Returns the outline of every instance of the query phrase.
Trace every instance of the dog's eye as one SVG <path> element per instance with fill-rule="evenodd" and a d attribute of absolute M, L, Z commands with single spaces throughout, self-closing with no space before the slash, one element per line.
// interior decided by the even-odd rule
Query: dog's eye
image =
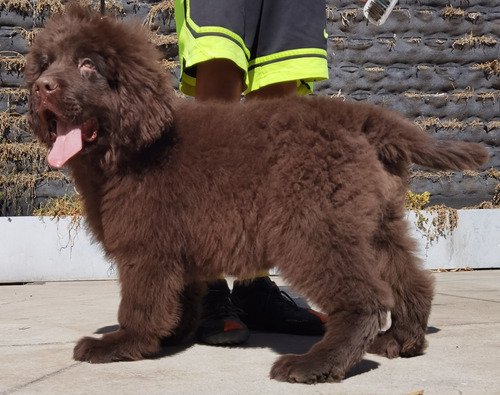
<path fill-rule="evenodd" d="M 79 67 L 82 72 L 91 72 L 96 71 L 96 67 L 94 62 L 90 59 L 88 58 L 84 58 L 86 59 L 82 59 L 79 64 Z"/>
<path fill-rule="evenodd" d="M 40 58 L 39 64 L 40 72 L 42 73 L 46 70 L 47 70 L 50 64 L 49 57 L 48 55 L 42 55 Z"/>

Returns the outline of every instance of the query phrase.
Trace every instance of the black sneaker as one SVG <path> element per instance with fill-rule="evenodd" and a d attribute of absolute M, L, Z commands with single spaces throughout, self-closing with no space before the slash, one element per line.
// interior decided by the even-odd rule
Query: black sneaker
<path fill-rule="evenodd" d="M 250 333 L 246 325 L 242 322 L 238 316 L 239 309 L 235 308 L 229 296 L 230 292 L 226 280 L 218 280 L 208 284 L 208 292 L 203 299 L 200 323 L 195 333 L 199 341 L 212 345 L 226 346 L 239 344 L 245 342 L 248 338 Z"/>
<path fill-rule="evenodd" d="M 249 285 L 239 281 L 234 281 L 233 291 L 231 296 L 234 306 L 241 309 L 243 312 L 240 316 L 243 321 L 251 329 L 294 334 L 315 336 L 324 335 L 324 324 L 327 319 L 325 315 L 310 309 L 299 307 L 291 297 L 283 291 L 268 277 L 254 279 Z"/>

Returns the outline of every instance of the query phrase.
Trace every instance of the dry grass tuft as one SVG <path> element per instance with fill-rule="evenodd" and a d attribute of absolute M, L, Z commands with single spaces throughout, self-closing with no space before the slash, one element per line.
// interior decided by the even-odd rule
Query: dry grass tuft
<path fill-rule="evenodd" d="M 475 36 L 472 31 L 470 34 L 466 34 L 463 38 L 453 40 L 452 48 L 464 49 L 467 48 L 474 48 L 480 46 L 494 46 L 499 43 L 495 38 L 491 37 L 492 36 L 488 37 L 484 35 L 480 36 Z"/>
<path fill-rule="evenodd" d="M 407 38 L 407 42 L 414 44 L 417 44 L 415 45 L 419 46 L 421 42 L 421 38 L 416 37 L 412 37 L 408 39 Z"/>
<path fill-rule="evenodd" d="M 452 98 L 457 102 L 463 100 L 467 101 L 472 98 L 474 94 L 474 89 L 469 86 L 462 91 L 456 91 L 451 94 Z"/>
<path fill-rule="evenodd" d="M 451 179 L 455 174 L 455 172 L 449 171 L 412 171 L 410 175 L 410 179 L 417 178 L 422 178 L 435 181 L 442 180 L 440 179 L 446 178 Z"/>
<path fill-rule="evenodd" d="M 125 16 L 126 12 L 122 5 L 118 2 L 113 0 L 105 0 L 105 11 L 106 15 L 112 15 L 116 17 L 121 16 Z M 93 10 L 100 11 L 100 1 L 96 1 L 92 6 Z M 90 3 L 92 3 L 92 1 L 90 0 L 84 0 Z"/>
<path fill-rule="evenodd" d="M 9 103 L 12 102 L 18 102 L 27 101 L 27 100 L 29 96 L 29 92 L 27 89 L 17 88 L 0 88 L 0 98 L 5 97 Z M 2 112 L 1 114 L 0 112 L 0 117 L 2 117 Z"/>
<path fill-rule="evenodd" d="M 15 12 L 19 14 L 25 16 L 30 16 L 33 12 L 33 6 L 31 0 L 0 0 L 0 12 L 4 10 L 11 12 Z"/>
<path fill-rule="evenodd" d="M 64 6 L 60 0 L 41 0 L 35 2 L 36 6 L 35 7 L 35 13 L 42 16 L 42 18 L 49 17 L 54 14 L 61 13 L 64 8 Z"/>
<path fill-rule="evenodd" d="M 463 9 L 459 8 L 454 8 L 452 5 L 448 5 L 442 12 L 442 14 L 445 19 L 449 19 L 459 17 L 463 17 L 465 16 L 465 12 Z"/>
<path fill-rule="evenodd" d="M 174 15 L 174 0 L 163 0 L 162 2 L 152 7 L 151 8 L 144 22 L 144 24 L 150 28 L 154 27 L 154 22 L 155 18 L 162 20 L 163 24 L 170 24 Z"/>
<path fill-rule="evenodd" d="M 19 143 L 15 142 L 13 143 L 6 143 L 0 144 L 0 162 L 4 165 L 8 162 L 21 163 L 25 166 L 35 170 L 46 170 L 46 166 L 45 159 L 47 154 L 47 150 L 37 142 L 33 142 Z M 42 166 L 33 166 L 34 162 L 41 164 Z"/>
<path fill-rule="evenodd" d="M 11 51 L 0 51 L 0 67 L 4 68 L 5 71 L 9 73 L 15 73 L 18 78 L 24 70 L 26 62 L 25 57 L 21 54 L 17 52 Z"/>
<path fill-rule="evenodd" d="M 339 37 L 334 37 L 333 36 L 332 41 L 335 46 L 338 46 L 344 48 L 346 44 L 346 40 L 345 37 L 341 37 L 337 36 Z"/>
<path fill-rule="evenodd" d="M 477 64 L 476 64 L 470 67 L 473 70 L 482 70 L 486 72 L 487 74 L 500 76 L 500 64 L 499 60 L 496 59 L 492 60 L 493 61 Z"/>
<path fill-rule="evenodd" d="M 485 171 L 485 172 L 487 175 L 487 176 L 495 179 L 500 180 L 500 170 L 498 170 L 493 167 L 489 168 L 491 169 Z"/>
<path fill-rule="evenodd" d="M 171 73 L 175 72 L 175 70 L 179 67 L 180 63 L 179 61 L 176 61 L 172 59 L 162 59 L 162 65 L 165 69 L 166 70 Z"/>
<path fill-rule="evenodd" d="M 391 39 L 379 39 L 379 42 L 387 45 L 387 48 L 390 52 L 395 48 L 398 38 L 396 34 L 395 33 Z"/>
<path fill-rule="evenodd" d="M 487 128 L 490 130 L 496 129 L 500 129 L 500 121 L 494 120 L 496 121 L 491 121 L 487 123 Z"/>
<path fill-rule="evenodd" d="M 33 216 L 50 216 L 54 220 L 58 220 L 65 217 L 72 217 L 68 225 L 69 245 L 73 246 L 76 233 L 80 227 L 83 216 L 83 205 L 81 199 L 77 196 L 73 196 L 63 195 L 65 196 L 54 198 L 49 198 L 45 205 L 37 209 L 33 210 Z"/>
<path fill-rule="evenodd" d="M 30 46 L 31 46 L 37 33 L 38 33 L 39 29 L 37 29 L 27 30 L 22 27 L 14 27 L 12 32 L 11 35 L 13 37 L 18 34 L 25 40 L 29 47 Z"/>
<path fill-rule="evenodd" d="M 431 244 L 434 241 L 452 231 L 456 228 L 458 221 L 458 210 L 442 205 L 425 208 L 425 206 L 430 202 L 430 193 L 427 191 L 421 194 L 417 194 L 407 190 L 405 197 L 405 209 L 415 211 L 416 217 L 415 226 L 427 237 L 427 245 Z M 429 224 L 429 218 L 424 213 L 431 213 L 431 220 Z"/>
<path fill-rule="evenodd" d="M 484 103 L 488 102 L 486 101 L 491 101 L 494 103 L 496 103 L 496 98 L 500 96 L 500 91 L 492 91 L 488 92 L 480 92 L 476 95 L 478 100 L 480 100 Z"/>
<path fill-rule="evenodd" d="M 426 231 L 427 235 L 427 243 L 429 244 L 436 240 L 441 236 L 445 236 L 446 234 L 451 232 L 457 227 L 458 221 L 458 212 L 456 209 L 443 205 L 438 205 L 427 208 L 426 211 L 434 214 L 433 219 Z"/>
<path fill-rule="evenodd" d="M 347 9 L 340 11 L 342 25 L 348 28 L 351 24 L 356 18 L 358 14 L 359 8 L 354 8 L 356 9 Z"/>
<path fill-rule="evenodd" d="M 418 119 L 413 122 L 415 124 L 423 129 L 427 129 L 433 127 L 442 125 L 441 124 L 440 119 L 437 117 L 430 117 L 426 118 L 422 118 Z"/>
<path fill-rule="evenodd" d="M 381 72 L 385 71 L 385 68 L 377 66 L 373 67 L 365 67 L 364 70 L 370 72 Z"/>
<path fill-rule="evenodd" d="M 407 190 L 405 196 L 405 208 L 408 210 L 421 210 L 425 207 L 424 206 L 428 204 L 430 200 L 430 193 L 428 192 L 427 191 L 421 194 L 417 194 L 412 192 L 412 191 Z"/>
<path fill-rule="evenodd" d="M 455 118 L 453 119 L 444 121 L 440 121 L 440 125 L 445 129 L 463 129 L 464 127 L 464 123 Z"/>
<path fill-rule="evenodd" d="M 71 196 L 65 195 L 65 196 L 54 198 L 49 198 L 45 205 L 33 211 L 33 215 L 38 216 L 49 216 L 55 218 L 65 217 L 68 216 L 81 217 L 83 214 L 83 207 L 81 199 L 77 196 Z"/>
<path fill-rule="evenodd" d="M 18 113 L 14 112 L 0 112 L 0 134 L 10 129 L 14 128 L 20 130 L 28 130 L 28 124 L 26 118 L 22 115 Z"/>
<path fill-rule="evenodd" d="M 177 44 L 178 40 L 177 34 L 172 34 L 168 35 L 158 34 L 157 31 L 150 31 L 149 34 L 149 39 L 154 45 L 159 46 L 166 46 L 166 47 Z"/>
<path fill-rule="evenodd" d="M 325 8 L 326 14 L 326 19 L 329 21 L 334 21 L 335 18 L 334 11 L 335 8 L 333 7 L 326 6 L 326 10 Z"/>

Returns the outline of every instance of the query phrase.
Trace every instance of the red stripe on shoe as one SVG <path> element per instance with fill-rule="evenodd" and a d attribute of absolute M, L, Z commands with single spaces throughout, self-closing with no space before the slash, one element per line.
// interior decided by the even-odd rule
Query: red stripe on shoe
<path fill-rule="evenodd" d="M 230 319 L 225 319 L 224 322 L 224 332 L 232 330 L 241 329 L 243 329 L 243 326 L 237 322 L 234 321 Z"/>
<path fill-rule="evenodd" d="M 308 311 L 313 314 L 320 318 L 321 321 L 324 325 L 327 321 L 327 316 L 324 314 L 311 309 L 308 310 Z"/>

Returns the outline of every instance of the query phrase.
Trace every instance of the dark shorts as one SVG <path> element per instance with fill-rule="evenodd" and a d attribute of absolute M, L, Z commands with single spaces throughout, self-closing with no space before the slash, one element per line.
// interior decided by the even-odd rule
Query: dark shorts
<path fill-rule="evenodd" d="M 179 43 L 179 50 L 181 66 L 181 90 L 188 95 L 194 95 L 196 80 L 196 64 L 213 59 L 230 59 L 244 71 L 245 94 L 271 84 L 287 81 L 297 81 L 298 94 L 308 94 L 312 89 L 312 82 L 328 78 L 326 43 L 326 21 L 325 0 L 175 0 L 175 12 Z"/>

